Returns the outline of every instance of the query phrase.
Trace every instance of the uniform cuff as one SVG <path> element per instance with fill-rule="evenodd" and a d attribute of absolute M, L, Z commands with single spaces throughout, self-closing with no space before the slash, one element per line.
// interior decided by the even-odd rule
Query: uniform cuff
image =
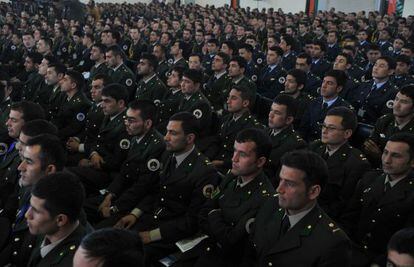
<path fill-rule="evenodd" d="M 129 213 L 131 214 L 137 218 L 139 218 L 142 214 L 143 213 L 142 210 L 138 209 L 140 208 L 135 208 Z"/>
<path fill-rule="evenodd" d="M 82 153 L 86 152 L 85 151 L 85 145 L 83 144 L 79 144 L 78 151 Z"/>
<path fill-rule="evenodd" d="M 149 233 L 151 241 L 157 241 L 162 239 L 160 230 L 158 227 L 157 229 L 151 230 Z"/>

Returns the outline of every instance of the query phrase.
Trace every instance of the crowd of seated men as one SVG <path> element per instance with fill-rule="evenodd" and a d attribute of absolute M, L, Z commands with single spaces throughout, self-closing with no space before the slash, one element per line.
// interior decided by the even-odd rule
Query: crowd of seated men
<path fill-rule="evenodd" d="M 414 171 L 414 16 L 402 17 L 374 12 L 345 13 L 332 10 L 308 15 L 303 12 L 292 14 L 271 8 L 266 10 L 157 3 L 143 4 L 95 4 L 91 0 L 82 19 L 71 18 L 51 9 L 47 12 L 33 12 L 33 8 L 16 12 L 15 5 L 0 2 L 0 243 L 0 266 L 315 266 L 414 266 Z"/>

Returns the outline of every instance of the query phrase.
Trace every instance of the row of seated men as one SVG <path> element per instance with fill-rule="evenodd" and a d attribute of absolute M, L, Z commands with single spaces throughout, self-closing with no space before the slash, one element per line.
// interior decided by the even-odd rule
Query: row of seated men
<path fill-rule="evenodd" d="M 89 94 L 95 103 L 90 103 L 82 90 L 84 79 L 81 74 L 53 62 L 47 65 L 45 78 L 57 95 L 50 95 L 47 113 L 39 103 L 24 101 L 11 104 L 6 123 L 8 135 L 14 142 L 3 142 L 2 179 L 2 220 L 5 233 L 3 255 L 6 262 L 25 265 L 29 261 L 36 266 L 64 258 L 52 240 L 42 242 L 42 247 L 52 244 L 51 249 L 36 256 L 36 234 L 52 235 L 59 225 L 59 216 L 55 216 L 57 224 L 47 230 L 35 227 L 37 220 L 31 213 L 37 210 L 31 196 L 32 188 L 43 176 L 63 169 L 80 180 L 85 190 L 86 198 L 79 216 L 79 223 L 87 229 L 113 227 L 133 229 L 142 239 L 147 267 L 174 258 L 177 265 L 211 264 L 215 265 L 308 266 L 326 262 L 327 266 L 366 266 L 372 263 L 383 265 L 385 261 L 386 244 L 393 233 L 411 223 L 412 189 L 412 158 L 413 138 L 410 133 L 414 106 L 413 86 L 409 85 L 392 92 L 391 104 L 381 108 L 381 116 L 371 135 L 361 146 L 372 156 L 371 165 L 381 163 L 381 169 L 371 172 L 370 163 L 361 151 L 350 145 L 358 123 L 356 112 L 339 95 L 345 83 L 344 73 L 338 69 L 325 73 L 319 97 L 312 101 L 301 116 L 297 116 L 300 104 L 288 90 L 300 95 L 306 81 L 306 74 L 300 70 L 290 70 L 285 81 L 285 93 L 279 93 L 271 103 L 265 130 L 250 112 L 256 96 L 251 87 L 234 84 L 230 87 L 221 117 L 213 112 L 209 102 L 201 91 L 202 72 L 191 69 L 174 68 L 169 78 L 169 93 L 179 92 L 178 102 L 162 98 L 158 104 L 150 96 L 130 100 L 131 94 L 124 86 L 112 83 L 107 75 L 94 76 Z M 205 239 L 191 250 L 177 254 L 176 241 L 195 237 L 207 233 Z M 378 59 L 372 73 L 375 78 L 394 69 L 392 58 L 384 57 Z M 292 129 L 299 118 L 300 123 L 318 131 L 320 140 L 310 138 L 311 130 L 303 131 L 305 140 Z M 148 68 L 156 78 L 151 55 L 144 55 L 137 69 Z M 173 114 L 167 118 L 156 117 L 168 105 Z M 50 104 L 54 97 L 60 98 L 55 113 Z M 75 248 L 72 244 L 62 248 L 70 255 Z M 376 88 L 369 88 L 368 94 L 376 93 Z M 11 90 L 7 85 L 3 87 L 5 94 Z M 312 152 L 299 150 L 306 147 Z M 135 96 L 142 91 L 138 87 Z M 320 110 L 314 118 L 314 110 Z"/>

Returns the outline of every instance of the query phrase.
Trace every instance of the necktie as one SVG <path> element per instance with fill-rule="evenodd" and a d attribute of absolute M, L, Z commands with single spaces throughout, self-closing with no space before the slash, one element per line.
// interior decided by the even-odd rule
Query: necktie
<path fill-rule="evenodd" d="M 329 155 L 330 156 L 328 151 L 326 151 L 323 156 L 323 158 L 325 161 L 329 159 Z"/>
<path fill-rule="evenodd" d="M 177 162 L 175 157 L 173 155 L 170 162 L 170 173 L 173 173 L 175 171 Z"/>
<path fill-rule="evenodd" d="M 390 190 L 391 190 L 391 185 L 389 181 L 388 180 L 385 184 L 384 189 L 384 193 L 385 193 Z"/>
<path fill-rule="evenodd" d="M 287 215 L 285 215 L 283 219 L 282 219 L 280 231 L 280 235 L 279 235 L 280 237 L 284 236 L 289 229 L 290 227 L 290 223 L 289 219 Z"/>
<path fill-rule="evenodd" d="M 328 103 L 324 102 L 322 106 L 322 108 L 321 112 L 326 112 L 328 108 Z"/>

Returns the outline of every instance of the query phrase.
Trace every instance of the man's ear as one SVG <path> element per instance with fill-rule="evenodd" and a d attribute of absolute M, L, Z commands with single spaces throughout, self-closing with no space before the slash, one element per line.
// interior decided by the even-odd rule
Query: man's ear
<path fill-rule="evenodd" d="M 56 166 L 52 164 L 51 164 L 47 166 L 45 172 L 46 175 L 52 174 L 57 172 Z"/>
<path fill-rule="evenodd" d="M 55 219 L 56 221 L 56 223 L 58 227 L 62 227 L 68 224 L 69 220 L 68 216 L 64 214 L 60 214 L 58 215 L 57 215 Z"/>

